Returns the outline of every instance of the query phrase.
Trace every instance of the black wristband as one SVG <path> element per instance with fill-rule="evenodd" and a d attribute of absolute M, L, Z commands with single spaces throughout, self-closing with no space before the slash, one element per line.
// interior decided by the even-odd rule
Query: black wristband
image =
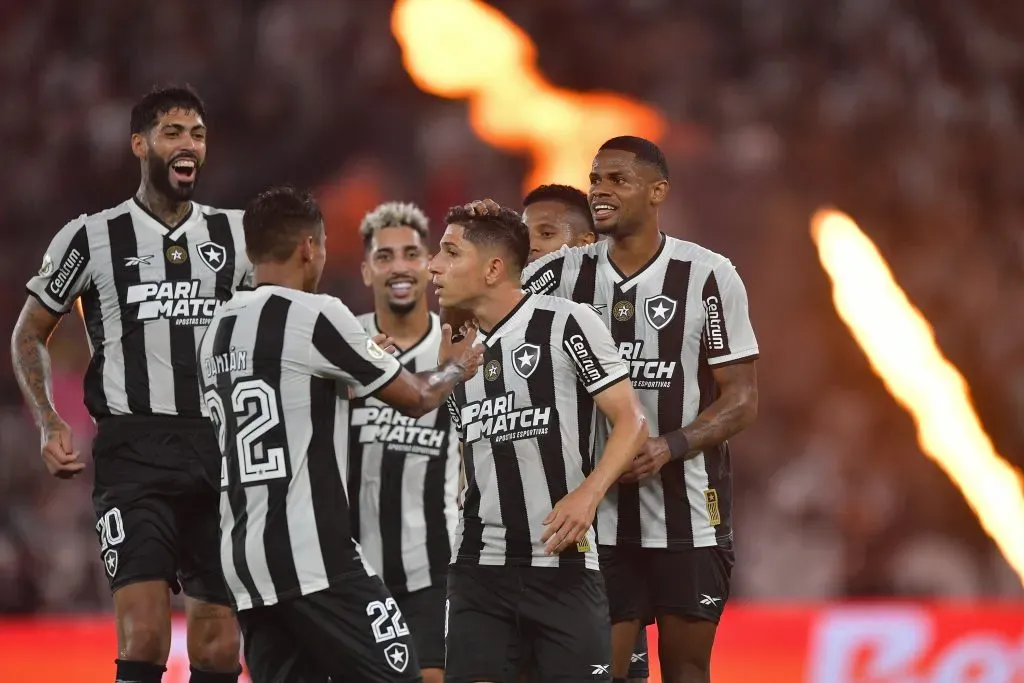
<path fill-rule="evenodd" d="M 690 451 L 690 446 L 687 438 L 680 429 L 664 436 L 670 455 L 671 460 L 674 461 L 684 458 Z"/>

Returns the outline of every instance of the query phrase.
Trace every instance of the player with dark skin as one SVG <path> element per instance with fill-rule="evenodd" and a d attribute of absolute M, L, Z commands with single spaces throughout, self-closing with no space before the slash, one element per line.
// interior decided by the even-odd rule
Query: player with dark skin
<path fill-rule="evenodd" d="M 637 160 L 633 152 L 606 148 L 595 156 L 591 169 L 589 199 L 597 233 L 610 239 L 609 258 L 624 277 L 631 277 L 652 260 L 659 249 L 662 240 L 658 211 L 668 194 L 670 183 L 651 166 Z M 710 368 L 720 393 L 718 397 L 691 422 L 680 430 L 689 445 L 687 457 L 693 457 L 707 448 L 723 443 L 748 427 L 756 419 L 758 400 L 756 361 L 749 361 Z M 707 683 L 710 679 L 710 660 L 718 624 L 669 614 L 658 615 L 658 648 L 663 680 L 667 683 Z M 656 475 L 672 458 L 665 436 L 649 438 L 621 481 L 634 482 Z M 615 679 L 625 678 L 630 658 L 641 624 L 635 620 L 613 624 L 612 630 L 612 674 Z M 485 200 L 469 205 L 474 212 L 488 213 L 497 209 L 496 202 Z"/>
<path fill-rule="evenodd" d="M 190 212 L 190 201 L 206 158 L 207 130 L 205 122 L 197 112 L 175 108 L 159 115 L 149 128 L 131 136 L 131 151 L 140 163 L 141 179 L 136 198 L 151 213 L 166 225 L 175 226 Z M 50 474 L 66 480 L 82 472 L 86 465 L 80 461 L 69 425 L 57 414 L 53 404 L 48 341 L 60 320 L 32 297 L 28 297 L 13 333 L 12 346 L 15 374 L 41 433 L 41 456 Z M 169 654 L 171 640 L 170 593 L 168 584 L 161 579 L 128 584 L 113 594 L 118 643 L 118 660 L 165 665 Z M 188 654 L 193 668 L 237 677 L 239 654 L 239 630 L 231 607 L 185 597 Z"/>
<path fill-rule="evenodd" d="M 586 195 L 575 188 L 562 185 L 542 185 L 531 191 L 524 199 L 523 220 L 530 232 L 530 257 L 531 262 L 564 246 L 576 247 L 594 243 L 597 239 Z"/>

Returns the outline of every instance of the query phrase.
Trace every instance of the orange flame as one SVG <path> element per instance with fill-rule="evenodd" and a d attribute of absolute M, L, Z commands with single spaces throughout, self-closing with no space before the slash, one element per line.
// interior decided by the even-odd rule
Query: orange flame
<path fill-rule="evenodd" d="M 833 298 L 836 309 L 891 395 L 913 416 L 921 448 L 955 483 L 985 529 L 1024 583 L 1024 484 L 1020 473 L 997 454 L 973 407 L 966 382 L 956 368 L 945 358 L 936 343 L 932 328 L 899 286 L 878 249 L 847 215 L 824 209 L 813 216 L 811 231 L 822 264 L 833 284 Z"/>
<path fill-rule="evenodd" d="M 392 15 L 392 31 L 402 49 L 405 68 L 420 90 L 449 99 L 468 99 L 470 123 L 480 138 L 492 146 L 511 152 L 529 154 L 533 166 L 524 183 L 527 189 L 543 183 L 558 183 L 579 186 L 585 170 L 589 168 L 596 150 L 606 140 L 617 135 L 636 135 L 657 141 L 667 128 L 663 117 L 651 107 L 616 94 L 602 93 L 582 94 L 553 86 L 537 71 L 535 47 L 531 39 L 502 13 L 478 0 L 397 0 Z"/>

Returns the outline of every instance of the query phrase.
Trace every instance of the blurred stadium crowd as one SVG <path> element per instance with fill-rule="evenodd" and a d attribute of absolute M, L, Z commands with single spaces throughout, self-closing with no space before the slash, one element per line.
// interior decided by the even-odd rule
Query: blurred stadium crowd
<path fill-rule="evenodd" d="M 672 167 L 672 197 L 662 215 L 665 230 L 730 255 L 746 282 L 761 346 L 761 410 L 757 425 L 733 443 L 737 485 L 737 596 L 746 599 L 824 599 L 877 596 L 1020 596 L 1020 582 L 984 534 L 957 490 L 916 445 L 913 424 L 887 395 L 837 317 L 807 229 L 810 213 L 831 203 L 852 214 L 878 243 L 904 288 L 931 321 L 945 353 L 965 374 L 986 427 L 1003 456 L 1024 467 L 1024 323 L 1023 234 L 1024 156 L 1024 7 L 997 1 L 906 3 L 884 0 L 724 0 L 715 3 L 667 0 L 502 0 L 494 3 L 537 41 L 541 70 L 560 87 L 624 92 L 659 107 L 673 123 L 662 144 Z M 49 237 L 68 219 L 121 202 L 138 185 L 137 164 L 128 151 L 128 108 L 153 83 L 187 81 L 207 100 L 211 128 L 209 164 L 200 183 L 199 201 L 234 208 L 268 184 L 285 181 L 318 187 L 328 215 L 330 255 L 324 288 L 360 312 L 369 303 L 358 277 L 357 221 L 376 202 L 397 198 L 419 202 L 436 221 L 450 205 L 485 195 L 518 206 L 525 163 L 481 144 L 468 125 L 464 105 L 423 95 L 409 82 L 389 26 L 390 3 L 349 0 L 191 0 L 149 5 L 121 0 L 41 0 L 0 4 L 0 134 L 5 161 L 0 167 L 0 322 L 10 331 L 24 298 L 24 281 L 37 266 Z M 73 482 L 51 481 L 39 460 L 37 439 L 7 363 L 0 365 L 0 612 L 91 611 L 110 605 L 93 531 L 90 470 Z M 55 402 L 87 451 L 92 426 L 81 404 L 81 376 L 88 356 L 81 325 L 71 318 L 53 342 Z"/>

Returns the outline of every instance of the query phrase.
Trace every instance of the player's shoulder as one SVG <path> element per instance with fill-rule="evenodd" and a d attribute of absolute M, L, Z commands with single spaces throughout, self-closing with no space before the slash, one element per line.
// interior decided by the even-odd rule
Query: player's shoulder
<path fill-rule="evenodd" d="M 534 305 L 535 309 L 550 311 L 556 314 L 564 317 L 573 316 L 596 316 L 597 314 L 591 305 L 574 301 L 570 299 L 551 295 L 534 294 Z"/>
<path fill-rule="evenodd" d="M 194 202 L 193 203 L 198 212 L 208 219 L 215 216 L 222 216 L 226 218 L 233 231 L 241 232 L 243 228 L 243 223 L 244 209 L 235 209 L 219 208 Z"/>
<path fill-rule="evenodd" d="M 666 235 L 664 247 L 670 259 L 693 262 L 713 270 L 724 264 L 732 264 L 726 256 L 693 242 Z"/>
<path fill-rule="evenodd" d="M 92 213 L 84 213 L 66 222 L 62 229 L 65 231 L 77 231 L 83 228 L 90 230 L 105 228 L 110 221 L 123 215 L 130 214 L 133 200 L 129 199 L 115 206 Z"/>

